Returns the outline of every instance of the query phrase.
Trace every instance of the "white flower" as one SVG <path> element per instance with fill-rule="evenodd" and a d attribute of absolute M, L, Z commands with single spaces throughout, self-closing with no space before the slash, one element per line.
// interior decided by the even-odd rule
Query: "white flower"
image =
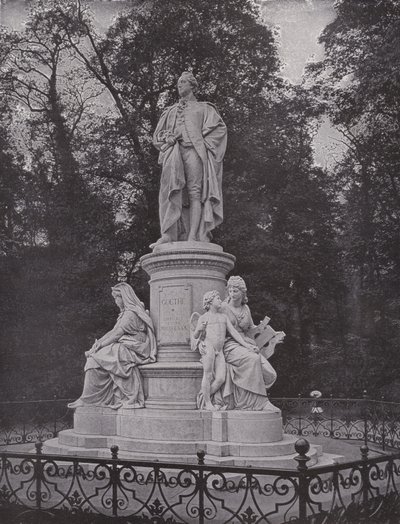
<path fill-rule="evenodd" d="M 317 390 L 313 390 L 310 394 L 310 397 L 314 398 L 318 398 L 322 397 L 322 393 L 321 392 Z"/>

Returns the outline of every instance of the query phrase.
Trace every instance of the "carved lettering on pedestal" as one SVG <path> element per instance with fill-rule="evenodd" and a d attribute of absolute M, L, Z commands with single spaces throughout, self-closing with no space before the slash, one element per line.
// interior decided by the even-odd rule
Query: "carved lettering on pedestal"
<path fill-rule="evenodd" d="M 177 343 L 185 344 L 189 343 L 190 339 L 189 323 L 190 319 L 192 305 L 191 286 L 185 285 L 175 285 L 173 286 L 165 286 L 160 288 L 159 301 L 159 323 L 158 338 L 161 344 L 173 344 Z"/>

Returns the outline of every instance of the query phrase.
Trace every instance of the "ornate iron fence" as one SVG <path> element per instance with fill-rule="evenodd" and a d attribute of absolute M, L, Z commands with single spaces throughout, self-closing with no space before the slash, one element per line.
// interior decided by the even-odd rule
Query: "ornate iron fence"
<path fill-rule="evenodd" d="M 301 438 L 296 444 L 297 468 L 286 470 L 213 466 L 204 464 L 204 453 L 198 452 L 198 463 L 185 465 L 118 460 L 117 447 L 111 448 L 111 459 L 96 459 L 41 454 L 41 443 L 36 444 L 36 454 L 1 452 L 0 487 L 0 522 L 24 524 L 70 523 L 89 524 L 112 522 L 131 524 L 135 522 L 154 524 L 201 523 L 281 524 L 290 522 L 319 524 L 398 523 L 400 519 L 400 504 L 398 488 L 400 481 L 400 454 L 368 459 L 368 449 L 363 447 L 361 460 L 321 467 L 307 468 L 309 443 Z"/>
<path fill-rule="evenodd" d="M 394 524 L 400 522 L 399 480 L 400 470 L 400 453 L 368 459 L 368 441 L 384 447 L 400 448 L 400 404 L 369 400 L 365 394 L 362 399 L 323 399 L 287 398 L 271 399 L 282 411 L 285 432 L 301 436 L 320 436 L 337 439 L 364 440 L 362 460 L 322 467 L 307 468 L 308 443 L 302 439 L 296 445 L 298 469 L 283 470 L 210 466 L 204 464 L 204 454 L 199 453 L 199 463 L 189 465 L 119 460 L 113 447 L 111 459 L 42 455 L 40 442 L 36 444 L 37 453 L 11 453 L 4 445 L 41 441 L 54 437 L 60 430 L 72 427 L 72 412 L 66 408 L 67 400 L 0 402 L 0 443 L 5 451 L 0 454 L 0 522 L 20 524 L 72 523 L 93 524 L 108 522 L 132 523 L 221 522 L 250 524 L 261 523 L 279 524 L 288 522 L 318 524 L 357 524 L 363 522 Z"/>
<path fill-rule="evenodd" d="M 387 447 L 400 449 L 400 403 L 371 400 L 365 395 L 360 399 L 323 398 L 319 399 L 301 398 L 272 398 L 271 401 L 282 410 L 284 432 L 301 437 L 319 436 L 334 439 L 361 440 L 379 445 L 384 451 Z M 73 413 L 66 406 L 72 399 L 55 399 L 51 400 L 0 402 L 0 446 L 16 444 L 32 443 L 55 437 L 61 430 L 73 427 Z"/>
<path fill-rule="evenodd" d="M 304 398 L 272 398 L 271 402 L 282 410 L 284 432 L 302 437 L 320 436 L 333 439 L 360 440 L 378 445 L 383 451 L 387 448 L 400 448 L 400 404 L 392 402 L 370 400 L 365 392 L 363 398 L 359 399 L 322 398 L 318 399 Z"/>
<path fill-rule="evenodd" d="M 73 424 L 73 412 L 67 408 L 68 399 L 54 399 L 52 400 L 45 400 L 27 401 L 27 400 L 4 402 L 0 402 L 0 447 L 8 445 L 17 444 L 34 443 L 38 441 L 43 441 L 55 437 L 60 430 L 71 428 Z"/>

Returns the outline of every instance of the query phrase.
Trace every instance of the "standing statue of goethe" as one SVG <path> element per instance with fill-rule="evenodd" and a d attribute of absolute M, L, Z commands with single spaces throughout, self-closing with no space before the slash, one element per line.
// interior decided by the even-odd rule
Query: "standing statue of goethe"
<path fill-rule="evenodd" d="M 159 159 L 162 169 L 159 197 L 159 209 L 161 237 L 154 245 L 182 240 L 208 242 L 211 238 L 211 231 L 223 221 L 222 175 L 222 165 L 227 143 L 227 128 L 217 110 L 211 103 L 197 101 L 194 93 L 198 85 L 194 75 L 184 71 L 178 81 L 179 102 L 165 109 L 154 132 L 153 143 L 160 152 Z"/>

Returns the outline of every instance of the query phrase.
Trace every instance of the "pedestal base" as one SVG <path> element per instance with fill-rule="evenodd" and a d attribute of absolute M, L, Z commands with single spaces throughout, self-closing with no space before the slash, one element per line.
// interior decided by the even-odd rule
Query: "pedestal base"
<path fill-rule="evenodd" d="M 197 408 L 196 403 L 196 398 L 201 388 L 201 384 L 203 373 L 203 368 L 200 362 L 184 362 L 175 363 L 171 362 L 159 362 L 140 366 L 140 370 L 143 380 L 146 408 L 161 409 L 165 409 L 170 410 L 175 409 L 194 410 Z"/>
<path fill-rule="evenodd" d="M 58 438 L 46 441 L 43 452 L 92 457 L 110 457 L 110 446 L 115 445 L 119 446 L 119 457 L 137 460 L 150 460 L 164 462 L 195 463 L 197 451 L 202 450 L 206 451 L 206 463 L 211 464 L 289 468 L 296 467 L 294 445 L 297 437 L 282 434 L 281 410 L 266 412 L 235 411 L 215 412 L 198 410 L 132 409 L 113 410 L 109 408 L 89 407 L 81 407 L 76 410 L 73 430 L 61 431 Z M 309 453 L 310 459 L 309 466 L 316 463 L 321 452 L 320 446 L 313 446 Z"/>

